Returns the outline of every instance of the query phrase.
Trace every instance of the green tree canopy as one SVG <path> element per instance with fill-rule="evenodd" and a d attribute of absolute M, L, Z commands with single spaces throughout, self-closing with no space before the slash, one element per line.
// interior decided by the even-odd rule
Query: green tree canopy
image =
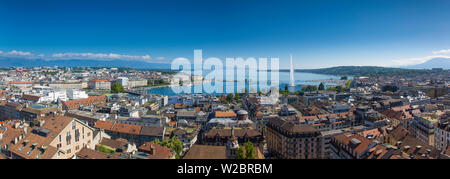
<path fill-rule="evenodd" d="M 170 148 L 171 149 L 176 152 L 176 158 L 180 158 L 181 153 L 183 149 L 183 142 L 182 142 L 178 139 L 175 137 L 171 137 L 173 138 L 166 138 L 161 141 L 158 139 L 156 139 L 153 141 L 152 142 L 159 145 Z"/>
<path fill-rule="evenodd" d="M 111 86 L 111 92 L 114 93 L 121 93 L 125 92 L 124 88 L 123 87 L 120 83 L 113 83 Z"/>
<path fill-rule="evenodd" d="M 256 157 L 256 149 L 254 145 L 251 141 L 247 141 L 249 142 L 244 143 L 244 145 L 239 147 L 236 151 L 235 158 L 236 159 L 255 159 Z"/>
<path fill-rule="evenodd" d="M 235 159 L 246 159 L 246 158 L 243 147 L 241 146 L 236 150 Z"/>
<path fill-rule="evenodd" d="M 322 82 L 319 84 L 319 88 L 317 89 L 321 90 L 324 90 L 325 88 L 324 89 L 324 84 Z"/>
<path fill-rule="evenodd" d="M 233 101 L 234 97 L 233 93 L 229 93 L 226 98 L 226 100 L 230 103 Z"/>
<path fill-rule="evenodd" d="M 244 144 L 244 145 L 246 153 L 246 159 L 255 159 L 256 157 L 256 149 L 253 144 L 253 143 L 249 141 Z"/>

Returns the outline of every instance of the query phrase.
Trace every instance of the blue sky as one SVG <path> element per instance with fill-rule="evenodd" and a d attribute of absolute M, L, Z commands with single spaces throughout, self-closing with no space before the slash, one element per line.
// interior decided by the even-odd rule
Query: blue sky
<path fill-rule="evenodd" d="M 157 62 L 168 62 L 177 57 L 192 58 L 194 49 L 203 49 L 203 57 L 279 57 L 281 61 L 280 68 L 288 68 L 289 54 L 293 54 L 296 68 L 312 68 L 345 65 L 365 65 L 392 66 L 418 63 L 434 57 L 448 57 L 450 53 L 450 0 L 327 0 L 290 1 L 260 0 L 160 0 L 156 1 L 120 0 L 39 0 L 0 0 L 0 56 L 20 56 L 25 58 L 71 58 L 75 57 L 94 58 L 108 58 L 117 59 L 124 58 Z"/>

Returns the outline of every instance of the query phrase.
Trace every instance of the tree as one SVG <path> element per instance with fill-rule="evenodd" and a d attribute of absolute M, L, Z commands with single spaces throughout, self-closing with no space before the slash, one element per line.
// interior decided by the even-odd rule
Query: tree
<path fill-rule="evenodd" d="M 167 83 L 163 80 L 165 79 L 160 79 L 159 82 L 159 84 L 165 84 Z"/>
<path fill-rule="evenodd" d="M 343 86 L 336 86 L 336 91 L 339 92 L 343 92 L 344 90 L 345 89 L 341 87 Z"/>
<path fill-rule="evenodd" d="M 255 159 L 256 157 L 256 149 L 252 142 L 248 141 L 249 142 L 244 143 L 244 145 L 239 147 L 237 150 L 236 148 L 235 159 Z"/>
<path fill-rule="evenodd" d="M 246 154 L 246 159 L 255 159 L 256 157 L 256 150 L 252 142 L 249 141 L 244 144 L 244 145 L 246 153 L 245 156 Z"/>
<path fill-rule="evenodd" d="M 306 92 L 315 91 L 317 90 L 317 86 L 312 85 L 308 85 L 303 88 L 302 86 L 302 91 L 308 91 Z"/>
<path fill-rule="evenodd" d="M 154 80 L 148 80 L 147 82 L 147 86 L 153 86 L 154 84 Z"/>
<path fill-rule="evenodd" d="M 326 89 L 329 91 L 336 91 L 336 88 L 334 86 L 330 86 Z"/>
<path fill-rule="evenodd" d="M 321 82 L 319 85 L 319 88 L 318 88 L 320 91 L 325 89 L 324 86 L 325 85 Z"/>
<path fill-rule="evenodd" d="M 124 88 L 123 87 L 120 83 L 113 83 L 111 86 L 111 92 L 114 93 L 121 93 L 125 92 Z"/>
<path fill-rule="evenodd" d="M 243 147 L 241 146 L 237 149 L 236 150 L 235 159 L 245 159 L 246 158 Z"/>
<path fill-rule="evenodd" d="M 226 98 L 226 99 L 230 104 L 232 102 L 234 97 L 233 93 L 229 93 Z"/>
<path fill-rule="evenodd" d="M 239 93 L 236 92 L 234 96 L 235 100 L 236 101 L 240 101 L 240 97 Z"/>
<path fill-rule="evenodd" d="M 158 139 L 153 140 L 155 141 L 151 141 L 155 144 L 160 145 L 171 149 L 176 152 L 176 157 L 177 159 L 180 158 L 182 150 L 183 150 L 183 142 L 182 142 L 178 139 L 175 137 L 169 138 L 171 139 L 166 138 L 161 141 Z"/>
<path fill-rule="evenodd" d="M 263 93 L 259 90 L 257 93 L 260 97 Z"/>
<path fill-rule="evenodd" d="M 349 89 L 352 81 L 351 79 L 349 80 L 347 80 L 345 84 L 347 89 Z"/>

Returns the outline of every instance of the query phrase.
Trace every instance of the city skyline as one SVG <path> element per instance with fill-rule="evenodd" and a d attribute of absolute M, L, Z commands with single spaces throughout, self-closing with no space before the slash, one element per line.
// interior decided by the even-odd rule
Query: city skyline
<path fill-rule="evenodd" d="M 305 159 L 333 160 L 450 159 L 450 22 L 450 0 L 280 0 L 74 0 L 0 0 L 0 160 L 7 162 L 18 159 L 108 159 L 156 162 L 156 166 L 146 165 L 144 172 L 182 176 L 259 175 L 293 174 L 298 166 L 283 162 Z M 112 163 L 104 166 L 111 170 L 123 167 Z M 354 172 L 347 167 L 339 173 Z M 34 174 L 45 174 L 48 168 Z"/>
<path fill-rule="evenodd" d="M 0 50 L 0 57 L 11 58 L 17 60 L 40 59 L 50 60 L 61 59 L 129 60 L 156 63 L 169 63 L 178 56 L 192 59 L 194 49 L 203 49 L 205 57 L 217 57 L 223 59 L 227 57 L 280 57 L 280 68 L 289 69 L 289 53 L 296 57 L 294 69 L 355 65 L 386 66 L 391 67 L 418 64 L 437 57 L 450 58 L 450 25 L 445 22 L 450 16 L 447 10 L 450 6 L 448 1 L 379 1 L 366 2 L 352 1 L 284 1 L 275 3 L 268 1 L 230 1 L 226 3 L 219 1 L 183 1 L 161 2 L 133 1 L 62 1 L 14 1 L 0 0 L 0 7 Z"/>

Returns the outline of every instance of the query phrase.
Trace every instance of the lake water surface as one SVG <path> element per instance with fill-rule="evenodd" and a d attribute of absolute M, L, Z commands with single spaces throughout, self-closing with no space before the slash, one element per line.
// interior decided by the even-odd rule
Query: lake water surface
<path fill-rule="evenodd" d="M 233 79 L 237 81 L 229 80 L 234 78 L 225 78 L 228 80 L 225 82 L 205 82 L 202 84 L 198 84 L 187 86 L 164 87 L 149 89 L 147 92 L 151 94 L 158 94 L 170 96 L 174 96 L 178 94 L 183 94 L 187 91 L 193 93 L 194 93 L 195 89 L 204 93 L 210 94 L 221 95 L 224 89 L 226 94 L 228 93 L 243 92 L 243 88 L 238 89 L 238 85 L 241 88 L 243 83 L 246 89 L 250 91 L 257 90 L 264 90 L 259 87 L 258 77 L 246 74 L 246 79 Z M 339 80 L 340 76 L 329 75 L 308 73 L 298 72 L 294 72 L 295 85 L 294 90 L 297 91 L 301 89 L 301 85 L 319 85 L 323 81 L 325 87 L 330 86 L 334 86 L 339 85 L 334 82 L 325 80 Z M 286 84 L 289 84 L 289 72 L 279 72 L 279 88 L 284 89 Z M 267 79 L 271 80 L 270 79 L 270 71 Z M 247 84 L 244 83 L 247 78 Z M 231 76 L 226 74 L 223 76 Z M 179 91 L 183 91 L 179 93 Z"/>

